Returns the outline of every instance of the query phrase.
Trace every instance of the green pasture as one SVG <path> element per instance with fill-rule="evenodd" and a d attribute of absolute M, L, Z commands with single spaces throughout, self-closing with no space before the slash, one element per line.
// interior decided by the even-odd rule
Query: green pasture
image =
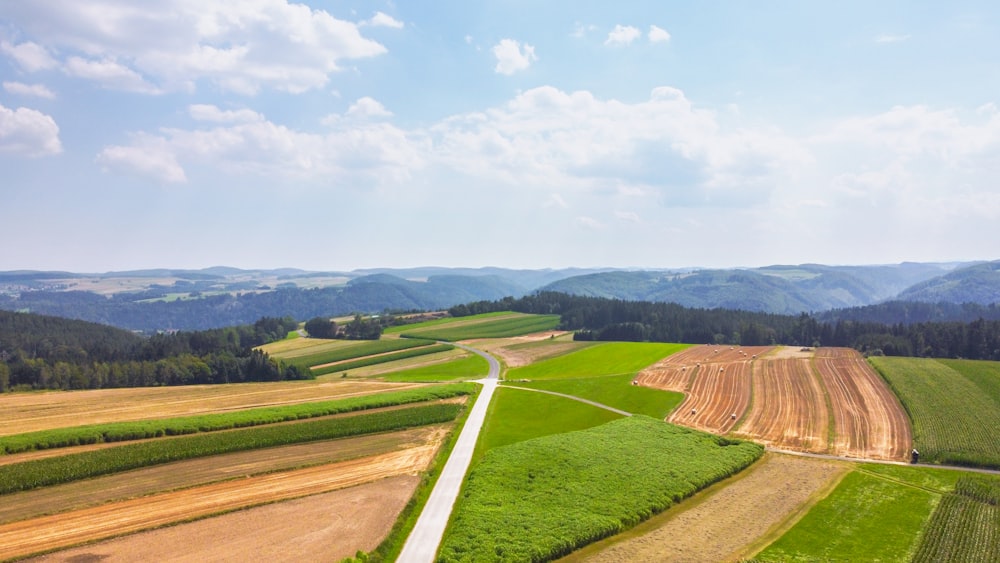
<path fill-rule="evenodd" d="M 382 377 L 388 381 L 403 382 L 432 382 L 451 381 L 465 379 L 479 379 L 486 376 L 489 371 L 488 361 L 476 354 L 472 354 L 466 357 L 457 359 L 447 362 L 392 372 Z"/>
<path fill-rule="evenodd" d="M 474 460 L 480 459 L 488 450 L 534 438 L 590 428 L 623 417 L 610 411 L 567 398 L 529 391 L 499 387 L 495 393 L 477 444 Z"/>
<path fill-rule="evenodd" d="M 965 476 L 956 483 L 955 490 L 944 496 L 928 523 L 913 561 L 917 563 L 933 563 L 941 561 L 958 561 L 978 563 L 992 563 L 1000 560 L 1000 478 L 981 476 Z"/>
<path fill-rule="evenodd" d="M 506 379 L 511 381 L 526 380 L 580 378 L 610 375 L 633 374 L 663 358 L 687 348 L 688 344 L 609 342 L 594 345 L 572 353 L 540 361 L 527 366 L 507 370 Z"/>
<path fill-rule="evenodd" d="M 519 386 L 547 390 L 575 396 L 597 402 L 635 414 L 642 414 L 656 418 L 663 419 L 683 401 L 684 395 L 680 393 L 653 389 L 645 387 L 632 385 L 634 375 L 630 374 L 567 379 L 543 380 L 511 384 Z"/>
<path fill-rule="evenodd" d="M 510 318 L 525 315 L 521 313 L 509 312 L 495 312 L 463 317 L 447 317 L 434 320 L 388 327 L 384 330 L 383 334 L 388 335 L 398 335 L 405 332 L 420 331 L 427 329 L 435 329 L 448 326 L 452 327 L 469 325 L 501 318 Z"/>
<path fill-rule="evenodd" d="M 1000 424 L 1000 401 L 997 397 L 996 368 L 980 363 L 914 358 L 886 357 L 873 357 L 868 360 L 879 371 L 902 402 L 912 421 L 915 447 L 920 451 L 923 462 L 1000 468 L 1000 439 L 997 434 Z"/>
<path fill-rule="evenodd" d="M 432 345 L 434 341 L 419 339 L 384 339 L 371 341 L 331 341 L 338 345 L 316 350 L 309 348 L 309 352 L 280 358 L 289 363 L 305 368 L 381 354 Z M 340 344 L 342 342 L 348 342 L 348 345 Z"/>
<path fill-rule="evenodd" d="M 471 471 L 456 505 L 437 559 L 441 561 L 544 561 L 555 559 L 589 543 L 619 533 L 681 501 L 693 493 L 750 465 L 763 454 L 763 447 L 752 443 L 729 440 L 637 415 L 584 430 L 547 436 L 491 449 Z"/>
<path fill-rule="evenodd" d="M 533 315 L 517 313 L 507 313 L 502 315 L 462 317 L 445 322 L 441 320 L 429 321 L 427 326 L 420 326 L 424 323 L 403 328 L 399 335 L 410 338 L 422 338 L 447 341 L 488 338 L 500 338 L 517 336 L 554 329 L 560 321 L 559 315 Z"/>
<path fill-rule="evenodd" d="M 393 362 L 452 350 L 455 347 L 447 344 L 431 344 L 406 349 L 396 352 L 387 353 L 334 363 L 311 369 L 311 373 L 316 376 L 343 372 L 369 366 Z"/>

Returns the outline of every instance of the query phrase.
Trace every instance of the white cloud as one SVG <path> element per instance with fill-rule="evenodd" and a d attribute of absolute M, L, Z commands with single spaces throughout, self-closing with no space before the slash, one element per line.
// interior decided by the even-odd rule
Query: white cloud
<path fill-rule="evenodd" d="M 908 40 L 911 36 L 908 34 L 881 34 L 875 37 L 875 43 L 893 43 L 900 42 Z"/>
<path fill-rule="evenodd" d="M 32 96 L 50 99 L 55 99 L 55 94 L 45 86 L 41 84 L 26 84 L 18 82 L 10 82 L 6 81 L 2 83 L 5 90 L 13 94 L 25 96 Z"/>
<path fill-rule="evenodd" d="M 178 162 L 176 157 L 161 139 L 142 135 L 133 146 L 110 146 L 103 149 L 96 159 L 97 163 L 106 171 L 121 172 L 146 178 L 150 178 L 163 183 L 182 183 L 187 181 L 185 172 Z"/>
<path fill-rule="evenodd" d="M 635 40 L 642 36 L 642 32 L 638 28 L 631 26 L 624 26 L 619 24 L 609 33 L 607 38 L 604 43 L 606 45 L 626 45 L 630 44 Z"/>
<path fill-rule="evenodd" d="M 227 0 L 168 0 L 140 4 L 110 0 L 71 2 L 53 0 L 8 3 L 4 7 L 5 23 L 32 40 L 15 46 L 5 42 L 1 49 L 26 69 L 54 68 L 59 61 L 70 75 L 99 81 L 103 86 L 137 92 L 192 91 L 203 81 L 220 89 L 248 95 L 265 88 L 298 93 L 327 86 L 330 74 L 339 71 L 344 60 L 369 58 L 387 52 L 384 46 L 361 35 L 358 24 L 334 18 L 328 12 L 281 0 L 257 0 L 253 2 L 231 2 Z M 371 22 L 384 26 L 396 21 L 375 15 Z M 61 53 L 67 58 L 55 61 L 51 53 Z"/>
<path fill-rule="evenodd" d="M 0 51 L 15 60 L 24 71 L 31 72 L 52 69 L 58 66 L 57 62 L 48 52 L 44 47 L 33 42 L 26 42 L 15 45 L 3 40 L 0 44 Z"/>
<path fill-rule="evenodd" d="M 379 102 L 370 97 L 362 97 L 349 107 L 346 113 L 347 117 L 370 118 L 391 117 L 393 114 L 389 111 Z"/>
<path fill-rule="evenodd" d="M 511 75 L 519 71 L 526 70 L 533 62 L 539 60 L 534 52 L 534 47 L 528 44 L 521 45 L 518 41 L 511 39 L 503 39 L 491 49 L 497 60 L 497 64 L 495 68 L 495 72 L 507 75 Z"/>
<path fill-rule="evenodd" d="M 404 23 L 380 11 L 379 11 L 370 19 L 363 23 L 375 27 L 385 27 L 397 29 L 400 29 L 404 27 Z"/>
<path fill-rule="evenodd" d="M 52 155 L 62 152 L 62 148 L 59 136 L 59 128 L 52 117 L 33 109 L 21 107 L 13 110 L 0 105 L 0 153 L 8 153 L 32 157 Z"/>
<path fill-rule="evenodd" d="M 670 41 L 671 35 L 666 30 L 659 27 L 655 25 L 650 25 L 649 30 L 647 36 L 650 42 L 654 43 L 665 42 Z"/>
<path fill-rule="evenodd" d="M 634 212 L 616 211 L 614 216 L 618 219 L 622 221 L 636 223 L 641 223 L 641 220 L 638 214 Z"/>
<path fill-rule="evenodd" d="M 591 217 L 587 216 L 580 216 L 576 218 L 576 222 L 581 225 L 589 229 L 596 230 L 602 230 L 606 228 L 606 225 L 599 221 Z"/>
<path fill-rule="evenodd" d="M 551 194 L 549 197 L 542 205 L 543 208 L 557 207 L 565 209 L 569 207 L 568 204 L 562 196 L 558 194 Z"/>
<path fill-rule="evenodd" d="M 464 36 L 464 39 L 465 43 L 471 45 L 473 41 L 473 37 L 472 36 L 467 34 L 467 35 Z"/>
<path fill-rule="evenodd" d="M 574 23 L 574 29 L 570 35 L 575 38 L 582 38 L 591 32 L 596 31 L 597 26 L 592 24 L 584 24 L 578 21 Z"/>
<path fill-rule="evenodd" d="M 65 68 L 66 74 L 95 81 L 105 88 L 148 94 L 160 94 L 161 90 L 149 83 L 140 75 L 131 69 L 112 60 L 105 59 L 100 61 L 88 60 L 78 57 L 71 57 L 66 61 Z"/>
<path fill-rule="evenodd" d="M 222 110 L 215 105 L 205 104 L 194 104 L 189 106 L 188 110 L 191 117 L 198 121 L 206 121 L 220 123 L 244 123 L 255 122 L 264 120 L 264 116 L 258 113 L 248 109 L 230 110 Z"/>

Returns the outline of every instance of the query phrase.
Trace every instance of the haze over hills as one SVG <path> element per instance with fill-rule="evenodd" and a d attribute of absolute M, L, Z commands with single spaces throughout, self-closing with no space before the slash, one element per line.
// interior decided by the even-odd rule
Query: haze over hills
<path fill-rule="evenodd" d="M 499 268 L 446 268 L 370 269 L 347 272 L 318 272 L 289 268 L 261 270 L 216 267 L 199 270 L 154 269 L 96 274 L 20 271 L 0 272 L 0 309 L 27 311 L 103 323 L 134 330 L 201 329 L 251 323 L 262 317 L 292 317 L 296 319 L 363 313 L 441 309 L 464 303 L 522 296 L 538 290 L 639 301 L 674 302 L 688 307 L 737 309 L 782 314 L 817 313 L 870 306 L 895 300 L 989 305 L 1000 301 L 1000 262 L 982 263 L 910 263 L 868 266 L 778 265 L 759 268 L 659 270 L 573 269 L 519 270 Z M 975 309 L 936 308 L 937 321 L 956 315 L 976 315 Z M 880 313 L 876 310 L 851 313 L 863 317 Z"/>

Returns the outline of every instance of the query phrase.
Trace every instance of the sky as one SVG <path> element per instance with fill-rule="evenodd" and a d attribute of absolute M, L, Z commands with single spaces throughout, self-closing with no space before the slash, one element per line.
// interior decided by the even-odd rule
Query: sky
<path fill-rule="evenodd" d="M 440 266 L 680 268 L 812 263 L 852 265 L 999 259 L 1000 255 L 1000 4 L 992 1 L 628 1 L 415 1 L 157 0 L 2 0 L 0 9 L 0 270 L 62 270 L 80 272 L 217 266 L 345 271 L 358 268 Z"/>

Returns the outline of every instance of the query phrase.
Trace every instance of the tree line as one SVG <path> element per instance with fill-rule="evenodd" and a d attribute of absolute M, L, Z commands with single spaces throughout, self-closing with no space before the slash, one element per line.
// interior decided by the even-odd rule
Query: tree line
<path fill-rule="evenodd" d="M 826 322 L 804 313 L 796 316 L 734 310 L 689 308 L 670 303 L 632 301 L 571 295 L 553 292 L 541 292 L 518 299 L 506 298 L 495 301 L 483 301 L 452 307 L 449 311 L 454 317 L 507 310 L 539 314 L 560 314 L 560 329 L 577 331 L 575 338 L 580 340 L 623 341 L 642 341 L 744 345 L 775 345 L 852 347 L 866 354 L 1000 360 L 1000 321 L 980 318 L 972 321 L 889 323 L 840 319 Z"/>
<path fill-rule="evenodd" d="M 253 324 L 201 331 L 162 333 L 145 338 L 125 330 L 93 323 L 40 315 L 0 311 L 0 393 L 9 389 L 86 389 L 301 379 L 312 377 L 308 370 L 280 363 L 254 347 L 283 338 L 298 326 L 293 318 L 262 318 Z"/>

